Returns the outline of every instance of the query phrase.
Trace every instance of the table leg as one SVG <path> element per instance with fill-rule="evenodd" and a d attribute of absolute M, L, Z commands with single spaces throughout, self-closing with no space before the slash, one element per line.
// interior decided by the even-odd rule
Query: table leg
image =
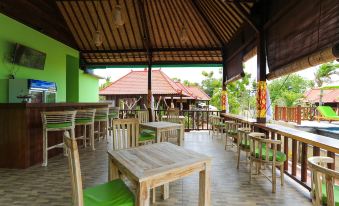
<path fill-rule="evenodd" d="M 179 142 L 179 146 L 182 146 L 183 145 L 184 135 L 184 125 L 182 125 L 180 129 L 180 133 L 178 134 L 180 134 L 179 139 L 180 137 Z"/>
<path fill-rule="evenodd" d="M 211 168 L 210 163 L 206 163 L 205 166 L 205 170 L 199 172 L 199 206 L 209 206 L 210 204 L 210 166 Z"/>
<path fill-rule="evenodd" d="M 165 200 L 169 198 L 169 183 L 167 183 L 163 185 L 162 188 L 163 199 Z"/>
<path fill-rule="evenodd" d="M 146 182 L 142 182 L 138 184 L 137 189 L 136 206 L 149 206 L 150 204 L 150 189 L 147 184 Z"/>
<path fill-rule="evenodd" d="M 108 181 L 111 181 L 119 178 L 119 173 L 118 169 L 114 163 L 112 161 L 110 157 L 108 160 Z"/>
<path fill-rule="evenodd" d="M 156 129 L 156 140 L 157 138 L 156 143 L 160 143 L 161 141 L 161 131 L 158 129 Z"/>

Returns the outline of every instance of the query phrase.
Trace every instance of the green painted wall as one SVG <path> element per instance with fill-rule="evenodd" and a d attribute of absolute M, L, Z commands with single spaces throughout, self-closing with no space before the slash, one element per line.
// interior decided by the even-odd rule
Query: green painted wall
<path fill-rule="evenodd" d="M 98 80 L 97 78 L 84 73 L 81 69 L 79 72 L 79 101 L 82 102 L 88 102 L 99 101 L 99 85 Z"/>
<path fill-rule="evenodd" d="M 57 102 L 63 102 L 67 101 L 72 102 L 77 102 L 83 99 L 90 103 L 98 100 L 98 80 L 88 75 L 83 75 L 80 70 L 79 72 L 78 61 L 79 52 L 49 37 L 10 18 L 0 13 L 0 23 L 1 27 L 0 38 L 0 102 L 8 102 L 8 77 L 14 69 L 16 72 L 16 78 L 30 78 L 56 82 L 58 87 Z M 13 45 L 15 42 L 43 52 L 47 54 L 44 70 L 33 69 L 16 65 L 12 65 L 8 63 L 8 58 L 12 57 L 13 49 Z M 80 84 L 89 87 L 89 85 L 95 86 L 89 90 L 91 94 L 85 92 L 79 88 Z M 69 58 L 65 58 L 68 54 Z M 66 89 L 66 86 L 71 87 Z"/>

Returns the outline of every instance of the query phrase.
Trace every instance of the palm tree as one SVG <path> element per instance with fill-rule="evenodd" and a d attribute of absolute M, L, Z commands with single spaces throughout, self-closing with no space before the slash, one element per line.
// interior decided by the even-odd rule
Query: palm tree
<path fill-rule="evenodd" d="M 331 76 L 334 75 L 339 75 L 339 64 L 334 64 L 334 62 L 330 62 L 328 63 L 322 64 L 317 70 L 314 75 L 315 75 L 315 81 L 318 87 L 320 87 L 324 84 L 322 83 L 330 83 L 331 81 Z"/>

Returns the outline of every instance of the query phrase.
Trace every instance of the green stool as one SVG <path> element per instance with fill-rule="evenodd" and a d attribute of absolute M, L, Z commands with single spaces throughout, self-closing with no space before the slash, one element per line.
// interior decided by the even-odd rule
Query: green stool
<path fill-rule="evenodd" d="M 43 161 L 42 166 L 47 166 L 48 160 L 48 151 L 55 148 L 64 148 L 64 153 L 66 156 L 66 151 L 65 147 L 64 142 L 51 146 L 48 145 L 48 132 L 57 131 L 71 131 L 71 137 L 74 138 L 75 134 L 74 127 L 75 129 L 75 119 L 76 111 L 57 111 L 53 112 L 41 112 L 42 121 L 43 127 Z"/>
<path fill-rule="evenodd" d="M 96 122 L 98 126 L 98 130 L 97 130 L 93 133 L 98 134 L 98 139 L 100 142 L 101 137 L 105 139 L 106 138 L 107 140 L 108 130 L 108 125 L 109 123 L 108 118 L 109 108 L 107 107 L 103 108 L 97 108 L 96 111 L 94 121 Z M 104 126 L 102 129 L 102 124 L 104 124 Z"/>
<path fill-rule="evenodd" d="M 108 116 L 109 122 L 109 133 L 111 136 L 111 132 L 114 118 L 115 119 L 119 119 L 119 115 L 120 109 L 119 107 L 109 107 L 109 112 Z"/>

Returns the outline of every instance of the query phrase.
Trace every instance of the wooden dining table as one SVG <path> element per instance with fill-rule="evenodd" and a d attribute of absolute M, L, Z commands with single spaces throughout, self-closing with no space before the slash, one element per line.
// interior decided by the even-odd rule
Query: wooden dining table
<path fill-rule="evenodd" d="M 136 206 L 148 206 L 150 203 L 150 189 L 160 186 L 168 185 L 168 183 L 190 175 L 196 172 L 199 172 L 199 206 L 210 206 L 210 184 L 211 158 L 207 156 L 167 142 L 161 142 L 122 150 L 108 151 L 109 160 L 108 175 L 110 181 L 118 178 L 122 175 L 126 176 L 136 187 Z M 168 192 L 168 188 L 163 190 Z"/>
<path fill-rule="evenodd" d="M 164 132 L 176 130 L 178 130 L 177 142 L 179 146 L 181 146 L 183 145 L 184 133 L 184 126 L 185 125 L 176 123 L 163 121 L 158 121 L 160 122 L 152 122 L 140 123 L 140 130 L 145 129 L 147 129 L 155 131 L 156 135 L 156 141 L 157 143 L 161 142 L 161 134 Z"/>

